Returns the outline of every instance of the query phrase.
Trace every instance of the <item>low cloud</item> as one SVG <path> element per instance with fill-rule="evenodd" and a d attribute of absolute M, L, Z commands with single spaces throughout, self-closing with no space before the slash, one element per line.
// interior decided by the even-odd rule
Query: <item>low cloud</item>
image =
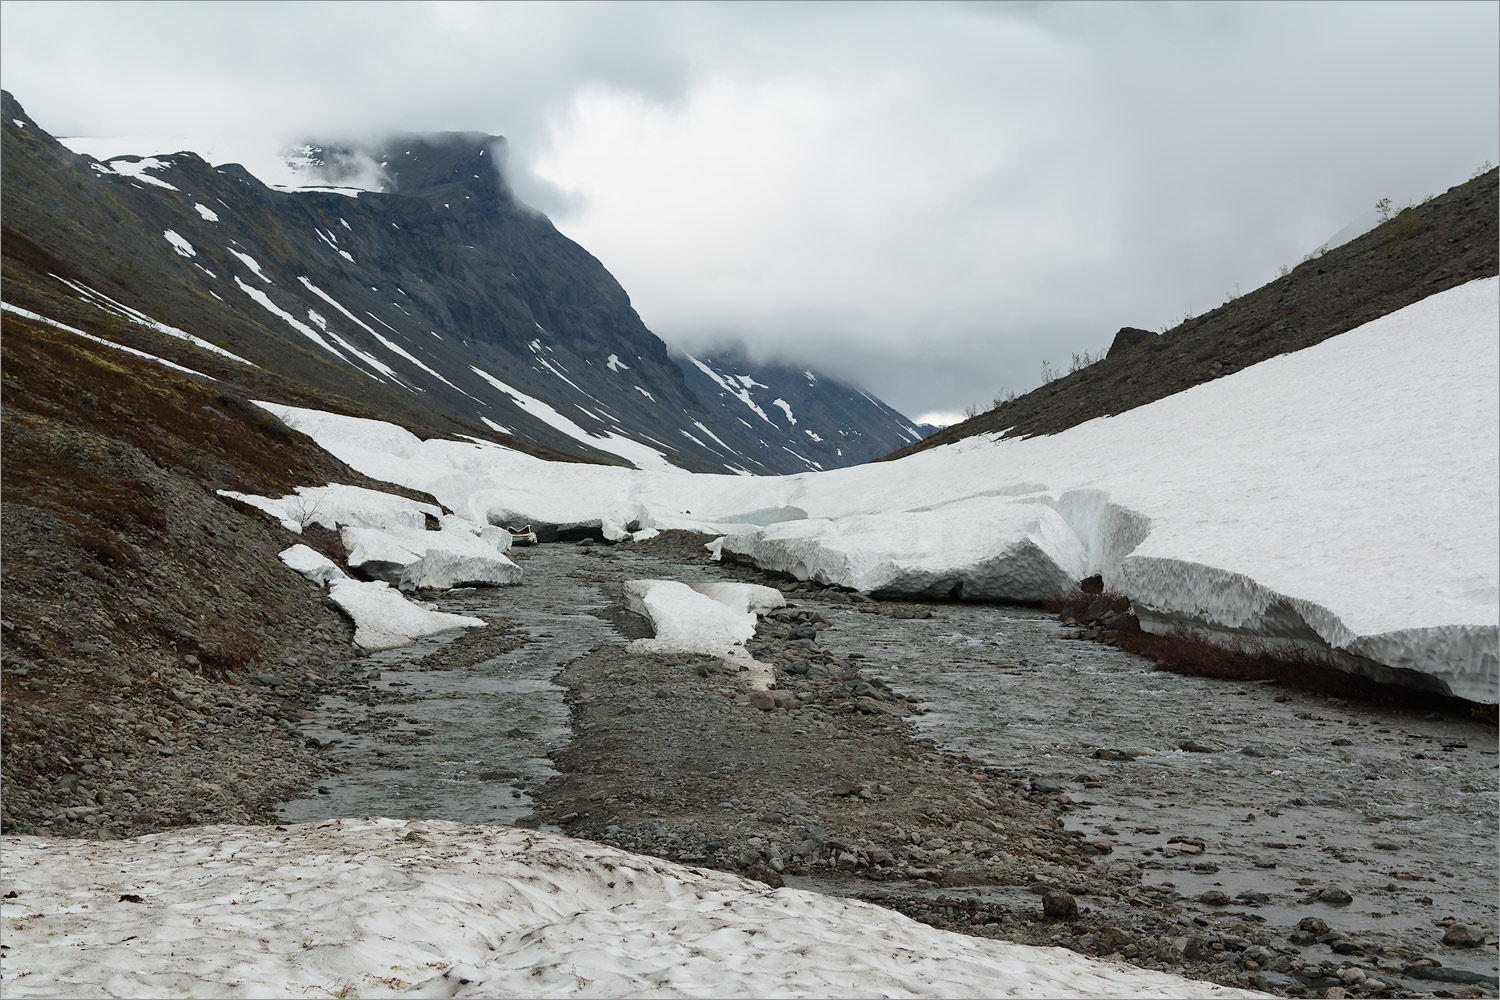
<path fill-rule="evenodd" d="M 906 412 L 953 410 L 1038 384 L 1042 360 L 1065 366 L 1071 353 L 1103 349 L 1120 325 L 1162 328 L 1267 281 L 1386 195 L 1400 204 L 1445 189 L 1500 155 L 1495 5 L 818 5 L 96 5 L 9 3 L 0 47 L 3 81 L 44 127 L 60 134 L 232 134 L 270 143 L 314 135 L 348 138 L 395 131 L 481 130 L 508 137 L 517 195 L 549 215 L 620 278 L 648 326 L 687 350 L 739 339 L 755 354 L 809 364 L 855 380 Z"/>

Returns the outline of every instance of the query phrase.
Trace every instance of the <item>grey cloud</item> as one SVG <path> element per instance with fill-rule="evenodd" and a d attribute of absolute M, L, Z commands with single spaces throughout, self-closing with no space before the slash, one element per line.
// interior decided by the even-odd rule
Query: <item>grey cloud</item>
<path fill-rule="evenodd" d="M 909 413 L 988 401 L 999 389 L 1035 386 L 1040 363 L 1103 347 L 1121 324 L 1158 328 L 1265 282 L 1385 195 L 1400 203 L 1445 189 L 1500 153 L 1500 17 L 1494 4 L 503 4 L 7 4 L 0 44 L 2 81 L 49 130 L 78 134 L 238 131 L 272 140 L 315 135 L 346 137 L 401 130 L 482 130 L 508 136 L 518 194 L 552 216 L 621 279 L 647 323 L 668 341 L 694 350 L 730 337 L 756 352 L 845 374 Z"/>

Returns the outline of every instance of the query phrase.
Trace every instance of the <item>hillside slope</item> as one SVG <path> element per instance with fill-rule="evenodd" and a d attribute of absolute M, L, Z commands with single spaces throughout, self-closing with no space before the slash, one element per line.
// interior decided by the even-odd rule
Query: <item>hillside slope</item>
<path fill-rule="evenodd" d="M 480 133 L 400 135 L 356 149 L 300 148 L 285 175 L 315 184 L 269 187 L 236 164 L 213 165 L 191 152 L 92 158 L 69 148 L 104 151 L 108 140 L 55 140 L 8 93 L 3 97 L 4 251 L 11 265 L 6 300 L 46 316 L 120 340 L 232 381 L 245 394 L 395 419 L 423 434 L 470 435 L 533 450 L 538 447 L 606 463 L 703 471 L 788 472 L 813 467 L 779 451 L 773 455 L 690 389 L 664 344 L 642 323 L 625 292 L 601 263 L 512 196 L 502 171 L 504 139 Z M 355 176 L 372 190 L 337 185 Z"/>
<path fill-rule="evenodd" d="M 738 350 L 699 355 L 683 355 L 677 358 L 688 384 L 707 407 L 759 448 L 753 452 L 765 465 L 789 473 L 845 467 L 871 461 L 899 446 L 916 442 L 937 428 L 918 424 L 857 387 L 809 369 L 774 363 L 754 363 Z"/>
<path fill-rule="evenodd" d="M 886 456 L 895 458 L 980 434 L 1005 433 L 1008 437 L 1053 434 L 1098 417 L 1121 413 L 1282 354 L 1309 347 L 1441 291 L 1500 272 L 1500 172 L 1491 170 L 1335 249 L 1307 261 L 1271 283 L 1133 347 L 1113 348 L 1105 359 Z"/>

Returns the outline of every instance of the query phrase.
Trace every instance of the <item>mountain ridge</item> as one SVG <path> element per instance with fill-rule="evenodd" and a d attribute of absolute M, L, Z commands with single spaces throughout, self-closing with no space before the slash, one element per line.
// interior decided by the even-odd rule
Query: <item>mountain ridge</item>
<path fill-rule="evenodd" d="M 202 339 L 256 366 L 216 364 L 209 373 L 249 395 L 395 420 L 424 435 L 467 436 L 599 462 L 710 472 L 787 473 L 818 467 L 761 447 L 689 390 L 678 364 L 635 312 L 628 295 L 597 259 L 515 198 L 496 163 L 504 138 L 483 133 L 404 134 L 356 147 L 301 147 L 313 179 L 331 183 L 325 190 L 283 191 L 264 185 L 244 167 L 212 164 L 192 152 L 96 159 L 73 152 L 36 125 L 8 92 L 3 96 L 6 177 L 5 244 L 17 246 L 5 294 L 15 304 L 71 324 L 118 323 L 127 308 L 180 331 L 213 331 Z M 200 352 L 144 334 L 141 323 L 126 322 L 123 334 L 182 364 L 202 367 Z M 382 192 L 351 192 L 335 184 L 369 165 L 380 171 Z M 891 410 L 876 407 L 869 418 L 892 422 Z"/>

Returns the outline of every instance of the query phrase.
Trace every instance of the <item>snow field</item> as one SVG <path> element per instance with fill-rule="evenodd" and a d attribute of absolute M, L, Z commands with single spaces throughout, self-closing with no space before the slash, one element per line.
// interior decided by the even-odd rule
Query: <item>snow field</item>
<path fill-rule="evenodd" d="M 1500 661 L 1500 377 L 1500 278 L 1453 288 L 1305 350 L 1285 355 L 1116 416 L 1088 422 L 1056 435 L 1023 439 L 974 438 L 891 462 L 796 476 L 756 478 L 676 474 L 549 463 L 508 450 L 417 439 L 396 427 L 276 405 L 267 407 L 363 473 L 427 491 L 475 521 L 598 524 L 606 517 L 652 529 L 682 528 L 725 535 L 724 552 L 819 582 L 898 595 L 1030 600 L 1094 574 L 1132 600 L 1148 630 L 1188 629 L 1222 641 L 1258 640 L 1319 656 L 1342 668 L 1495 704 Z"/>
<path fill-rule="evenodd" d="M 623 583 L 627 609 L 650 620 L 655 637 L 633 640 L 627 649 L 634 654 L 683 653 L 715 657 L 735 663 L 746 676 L 742 677 L 749 690 L 768 690 L 774 682 L 774 668 L 754 659 L 743 646 L 754 633 L 758 616 L 786 604 L 783 595 L 773 588 L 741 583 L 701 583 L 690 586 L 676 581 L 658 580 L 634 580 Z"/>
<path fill-rule="evenodd" d="M 329 995 L 446 997 L 973 996 L 1247 997 L 1255 994 L 1094 960 L 1060 949 L 1013 945 L 936 930 L 871 904 L 782 889 L 533 830 L 373 818 L 291 826 L 191 828 L 111 843 L 4 837 L 5 883 L 17 895 L 4 901 L 7 997 L 189 996 L 222 997 Z"/>

